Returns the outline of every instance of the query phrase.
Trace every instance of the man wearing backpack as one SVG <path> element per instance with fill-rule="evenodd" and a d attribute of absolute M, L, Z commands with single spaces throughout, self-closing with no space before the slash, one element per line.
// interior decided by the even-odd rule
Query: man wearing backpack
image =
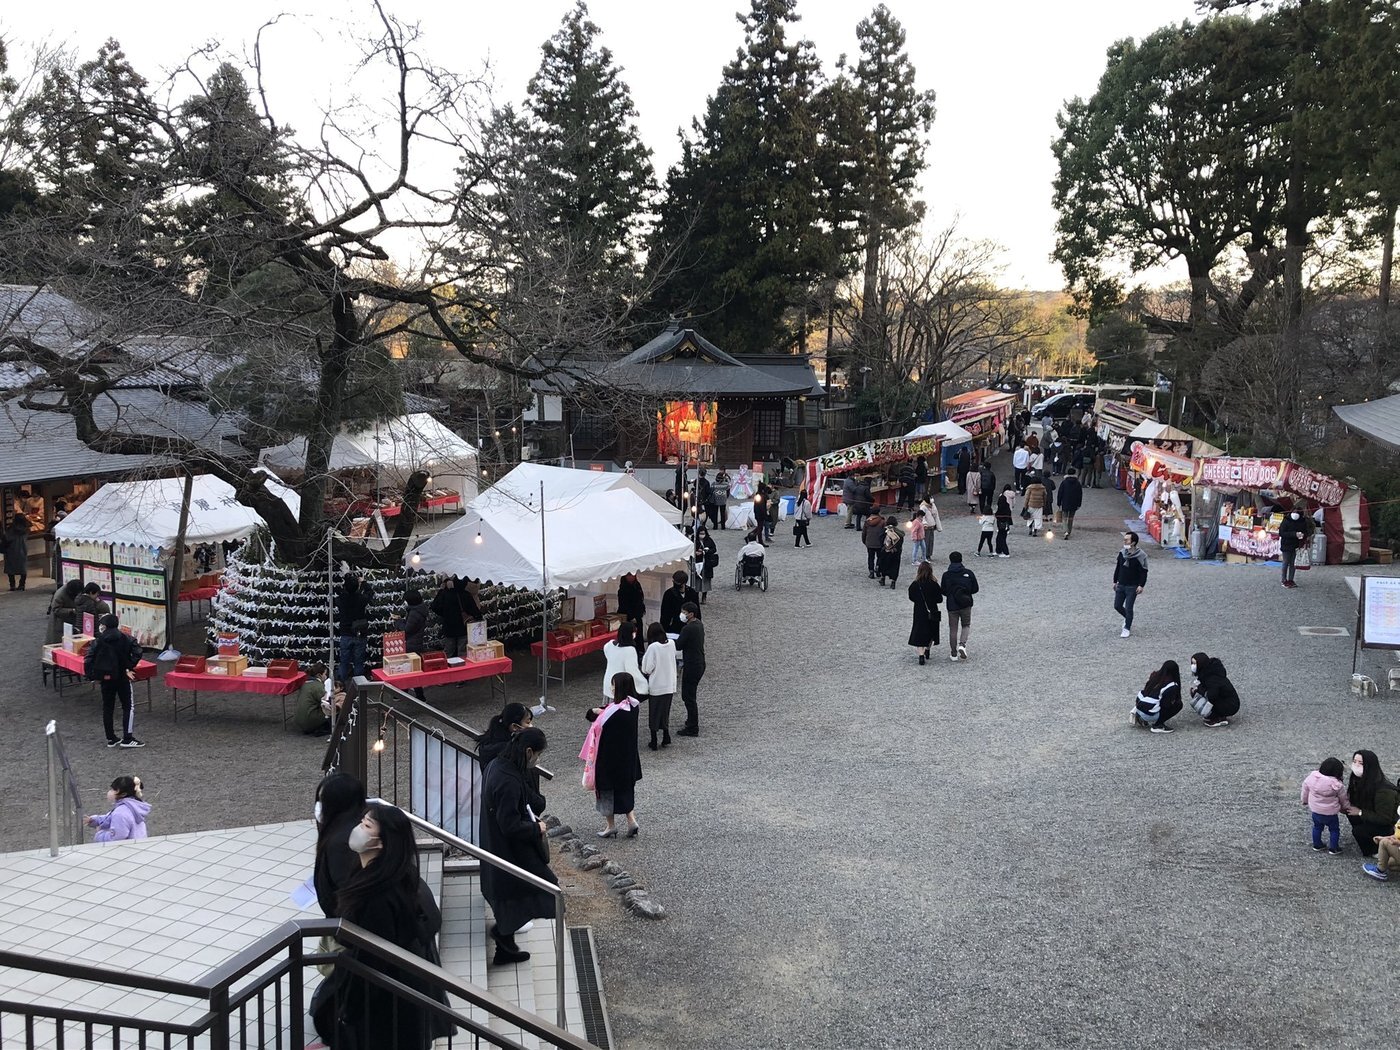
<path fill-rule="evenodd" d="M 949 565 L 939 582 L 947 603 L 950 649 L 950 659 L 954 662 L 968 659 L 966 644 L 970 633 L 971 611 L 974 603 L 973 596 L 979 589 L 978 581 L 972 571 L 963 565 L 961 552 L 955 551 L 949 553 Z"/>
<path fill-rule="evenodd" d="M 130 636 L 120 630 L 118 616 L 109 613 L 99 620 L 100 632 L 88 646 L 83 657 L 85 677 L 100 684 L 104 724 L 108 747 L 139 748 L 146 745 L 134 736 L 134 708 L 131 684 L 142 655 L 141 646 Z M 113 720 L 115 704 L 119 698 L 123 707 L 122 735 L 119 739 L 114 731 Z"/>

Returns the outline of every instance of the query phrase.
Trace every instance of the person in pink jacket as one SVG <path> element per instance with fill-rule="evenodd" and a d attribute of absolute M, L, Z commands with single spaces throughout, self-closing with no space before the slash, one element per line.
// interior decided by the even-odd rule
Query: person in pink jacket
<path fill-rule="evenodd" d="M 1312 820 L 1312 849 L 1318 852 L 1323 851 L 1322 830 L 1326 827 L 1329 837 L 1328 852 L 1334 856 L 1342 855 L 1339 846 L 1339 812 L 1355 813 L 1342 780 L 1344 772 L 1341 760 L 1330 756 L 1302 782 L 1301 802 L 1309 808 Z"/>
<path fill-rule="evenodd" d="M 146 820 L 151 808 L 143 799 L 141 779 L 130 775 L 117 777 L 106 795 L 112 807 L 108 814 L 88 816 L 85 822 L 97 830 L 93 841 L 104 842 L 143 839 L 148 837 Z"/>

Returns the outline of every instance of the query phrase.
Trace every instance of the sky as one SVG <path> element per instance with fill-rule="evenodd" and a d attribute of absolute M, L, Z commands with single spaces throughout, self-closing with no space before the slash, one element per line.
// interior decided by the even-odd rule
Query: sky
<path fill-rule="evenodd" d="M 1064 278 L 1050 258 L 1056 217 L 1051 201 L 1056 113 L 1068 98 L 1093 94 L 1109 45 L 1125 37 L 1139 38 L 1161 26 L 1197 17 L 1193 0 L 884 0 L 907 31 L 907 48 L 921 88 L 935 90 L 937 111 L 921 193 L 933 229 L 957 220 L 962 235 L 1003 245 L 1006 285 L 1045 290 L 1060 289 Z M 263 37 L 263 61 L 274 109 L 283 121 L 303 130 L 318 125 L 320 105 L 345 102 L 346 83 L 358 55 L 351 41 L 358 26 L 373 27 L 373 6 L 368 1 L 250 0 L 216 6 L 154 0 L 122 3 L 69 0 L 52 6 L 7 0 L 0 7 L 0 35 L 9 42 L 12 73 L 19 72 L 30 44 L 70 45 L 85 59 L 108 37 L 117 38 L 138 70 L 154 82 L 207 44 L 246 56 L 263 22 L 283 16 Z M 590 0 L 589 10 L 634 96 L 641 138 L 652 151 L 660 180 L 679 154 L 677 132 L 703 111 L 725 64 L 742 44 L 742 28 L 734 15 L 747 0 Z M 540 46 L 558 27 L 574 0 L 456 1 L 384 0 L 387 11 L 422 28 L 424 55 L 457 73 L 474 74 L 488 66 L 496 103 L 520 102 L 540 60 Z M 857 56 L 855 25 L 874 5 L 854 0 L 798 0 L 799 28 L 830 72 L 840 55 Z"/>

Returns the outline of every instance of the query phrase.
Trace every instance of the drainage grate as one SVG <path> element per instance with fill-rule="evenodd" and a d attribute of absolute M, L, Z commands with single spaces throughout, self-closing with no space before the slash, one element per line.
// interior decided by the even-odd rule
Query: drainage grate
<path fill-rule="evenodd" d="M 1297 630 L 1301 635 L 1308 636 L 1341 637 L 1347 637 L 1351 634 L 1347 628 L 1331 626 L 1298 626 Z"/>
<path fill-rule="evenodd" d="M 569 927 L 569 933 L 573 950 L 578 989 L 586 1038 L 602 1050 L 611 1050 L 611 1039 L 598 964 L 590 927 Z"/>

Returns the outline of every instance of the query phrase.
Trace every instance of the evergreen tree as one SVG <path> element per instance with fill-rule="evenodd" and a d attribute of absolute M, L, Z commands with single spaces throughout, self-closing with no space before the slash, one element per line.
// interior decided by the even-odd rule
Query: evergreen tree
<path fill-rule="evenodd" d="M 856 27 L 861 54 L 852 77 L 853 101 L 863 119 L 855 139 L 841 143 L 851 158 L 861 246 L 864 254 L 860 334 L 861 350 L 867 355 L 879 352 L 884 329 L 879 292 L 881 255 L 888 238 L 922 219 L 923 203 L 912 199 L 925 164 L 926 140 L 934 119 L 934 92 L 915 89 L 915 70 L 906 53 L 906 35 L 903 27 L 882 3 Z"/>
<path fill-rule="evenodd" d="M 652 244 L 652 257 L 674 258 L 676 271 L 654 303 L 663 310 L 692 314 L 717 345 L 732 352 L 764 352 L 791 346 L 804 322 L 791 311 L 804 309 L 811 287 L 834 270 L 837 242 L 824 223 L 820 155 L 823 146 L 815 100 L 821 74 L 810 41 L 789 39 L 797 18 L 795 0 L 751 0 L 750 13 L 739 18 L 744 27 L 744 45 L 725 69 L 720 86 L 708 101 L 704 120 L 693 125 L 693 138 L 683 140 L 681 161 L 667 173 L 666 199 Z"/>
<path fill-rule="evenodd" d="M 640 141 L 636 128 L 637 113 L 629 91 L 609 49 L 598 44 L 599 28 L 589 20 L 586 4 L 579 0 L 557 33 L 543 45 L 542 63 L 528 86 L 527 108 L 534 119 L 534 156 L 544 212 L 574 247 L 578 257 L 577 278 L 598 274 L 597 285 L 608 284 L 610 278 L 634 272 L 642 239 L 644 219 L 656 186 L 649 151 Z"/>

